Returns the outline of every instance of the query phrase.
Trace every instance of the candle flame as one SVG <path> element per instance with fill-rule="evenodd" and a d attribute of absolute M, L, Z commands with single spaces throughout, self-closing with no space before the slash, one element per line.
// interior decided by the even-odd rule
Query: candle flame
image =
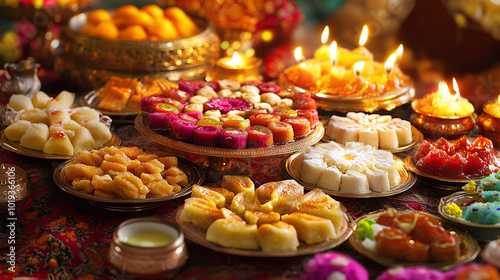
<path fill-rule="evenodd" d="M 294 56 L 297 62 L 300 63 L 305 59 L 302 52 L 302 47 L 297 47 L 294 51 Z"/>
<path fill-rule="evenodd" d="M 239 54 L 236 50 L 234 53 L 233 51 L 232 60 L 232 65 L 236 67 L 237 67 L 241 64 L 241 60 L 239 56 Z"/>
<path fill-rule="evenodd" d="M 401 62 L 403 54 L 403 46 L 401 43 L 396 51 L 396 63 L 399 64 Z"/>
<path fill-rule="evenodd" d="M 497 99 L 497 103 L 500 104 L 500 94 Z"/>
<path fill-rule="evenodd" d="M 458 97 L 459 98 L 460 98 L 460 94 L 458 85 L 455 78 L 453 78 L 453 88 L 455 91 Z"/>
<path fill-rule="evenodd" d="M 365 63 L 365 61 L 359 61 L 357 62 L 353 65 L 354 74 L 357 76 L 360 76 L 361 73 Z"/>
<path fill-rule="evenodd" d="M 384 65 L 384 70 L 385 68 L 386 73 L 391 73 L 394 66 L 396 61 L 397 53 L 393 53 L 387 60 Z"/>
<path fill-rule="evenodd" d="M 359 39 L 359 46 L 364 46 L 367 41 L 368 37 L 368 29 L 367 25 L 364 25 Z"/>
<path fill-rule="evenodd" d="M 329 37 L 329 26 L 325 26 L 325 27 L 322 33 L 321 38 L 321 42 L 324 46 L 327 42 Z"/>
<path fill-rule="evenodd" d="M 330 44 L 329 51 L 332 65 L 335 65 L 337 60 L 337 43 L 338 42 L 334 41 Z"/>

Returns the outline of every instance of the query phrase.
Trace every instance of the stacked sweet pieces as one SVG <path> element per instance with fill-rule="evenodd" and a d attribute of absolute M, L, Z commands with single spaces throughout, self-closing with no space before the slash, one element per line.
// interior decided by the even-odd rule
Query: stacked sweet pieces
<path fill-rule="evenodd" d="M 172 90 L 170 97 L 153 95 L 142 99 L 141 104 L 142 110 L 148 113 L 148 127 L 152 129 L 169 131 L 172 138 L 192 142 L 198 145 L 235 149 L 265 147 L 280 143 L 287 143 L 307 136 L 319 122 L 315 101 L 311 98 L 309 93 L 292 90 L 281 91 L 280 87 L 273 83 L 263 83 L 255 81 L 239 83 L 231 80 L 209 81 L 179 81 L 179 90 Z"/>
<path fill-rule="evenodd" d="M 9 106 L 17 111 L 12 123 L 6 128 L 4 133 L 8 140 L 12 141 L 19 142 L 20 146 L 50 154 L 69 155 L 77 154 L 83 151 L 101 147 L 113 137 L 108 126 L 104 123 L 100 121 L 100 113 L 92 108 L 86 107 L 71 108 L 75 97 L 73 93 L 62 91 L 55 99 L 50 97 L 43 92 L 39 92 L 30 100 L 26 95 L 13 95 L 9 101 Z"/>
<path fill-rule="evenodd" d="M 221 246 L 241 249 L 271 251 L 284 251 L 297 250 L 301 240 L 307 244 L 315 244 L 336 238 L 344 223 L 344 215 L 339 202 L 319 190 L 313 190 L 304 195 L 304 188 L 294 180 L 288 180 L 266 183 L 256 189 L 250 178 L 245 176 L 227 175 L 222 178 L 221 188 L 194 186 L 191 197 L 186 200 L 180 216 L 180 223 L 190 223 L 206 231 L 206 239 Z"/>
<path fill-rule="evenodd" d="M 348 142 L 345 146 L 332 141 L 328 143 L 322 143 L 308 149 L 304 152 L 299 176 L 301 181 L 323 188 L 331 190 L 358 194 L 374 192 L 384 192 L 389 191 L 401 183 L 401 176 L 398 171 L 400 167 L 399 163 L 395 160 L 393 154 L 387 151 L 374 149 L 372 146 L 357 142 Z"/>
<path fill-rule="evenodd" d="M 389 209 L 383 212 L 374 219 L 366 218 L 360 221 L 355 231 L 356 237 L 361 241 L 363 246 L 368 250 L 375 253 L 380 256 L 398 261 L 417 263 L 425 263 L 429 262 L 438 263 L 452 263 L 457 261 L 460 256 L 460 236 L 453 231 L 445 230 L 437 219 L 430 215 L 418 212 L 401 213 L 394 209 Z"/>
<path fill-rule="evenodd" d="M 459 206 L 454 203 L 448 203 L 445 208 L 448 215 L 463 219 L 474 223 L 483 224 L 500 224 L 500 171 L 493 173 L 481 180 L 478 187 L 474 181 L 471 181 L 466 185 L 462 189 L 466 192 L 471 194 L 472 200 Z"/>
<path fill-rule="evenodd" d="M 97 105 L 97 109 L 114 112 L 122 112 L 126 111 L 137 112 L 141 111 L 141 99 L 148 96 L 155 95 L 168 95 L 171 90 L 177 86 L 174 83 L 170 82 L 164 78 L 150 78 L 146 76 L 139 80 L 136 78 L 122 78 L 115 76 L 111 76 L 103 87 L 97 90 L 96 94 L 101 99 Z"/>
<path fill-rule="evenodd" d="M 393 118 L 389 115 L 381 116 L 377 114 L 371 114 L 348 112 L 345 117 L 335 116 L 331 116 L 325 134 L 332 140 L 342 144 L 349 142 L 361 142 L 365 144 L 373 146 L 374 148 L 387 149 L 393 149 L 410 144 L 412 140 L 411 122 L 397 118 Z"/>
<path fill-rule="evenodd" d="M 179 191 L 183 188 L 188 187 L 188 178 L 184 171 L 178 167 L 178 161 L 176 157 L 172 156 L 161 157 L 136 147 L 118 147 L 112 146 L 95 150 L 82 152 L 63 168 L 63 177 L 65 181 L 69 182 L 74 189 L 81 192 L 101 197 L 112 198 L 140 199 L 165 196 Z"/>
<path fill-rule="evenodd" d="M 495 151 L 491 140 L 480 135 L 472 144 L 465 135 L 452 142 L 442 138 L 433 143 L 427 140 L 421 142 L 413 158 L 416 167 L 420 170 L 426 173 L 453 179 L 471 179 L 486 176 L 491 173 L 500 170 L 500 162 L 495 156 Z"/>
<path fill-rule="evenodd" d="M 86 23 L 80 31 L 85 34 L 104 38 L 110 40 L 149 40 L 153 41 L 160 40 L 170 40 L 194 35 L 200 32 L 199 28 L 193 20 L 181 9 L 177 7 L 170 7 L 165 10 L 154 4 L 144 6 L 140 9 L 133 5 L 125 5 L 117 8 L 112 14 L 105 10 L 101 9 L 94 10 L 87 13 Z"/>

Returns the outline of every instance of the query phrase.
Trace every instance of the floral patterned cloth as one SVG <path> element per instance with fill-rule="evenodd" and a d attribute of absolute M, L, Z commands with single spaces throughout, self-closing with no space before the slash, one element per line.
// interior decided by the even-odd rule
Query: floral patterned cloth
<path fill-rule="evenodd" d="M 0 264 L 0 279 L 77 279 L 81 280 L 100 279 L 134 279 L 125 277 L 108 264 L 106 257 L 113 232 L 120 223 L 130 218 L 150 216 L 170 220 L 175 209 L 182 205 L 185 198 L 169 201 L 154 209 L 141 212 L 114 212 L 95 207 L 85 200 L 62 191 L 52 180 L 54 169 L 64 161 L 31 158 L 0 149 L 0 161 L 19 165 L 27 172 L 32 194 L 24 205 L 20 205 L 16 212 L 16 239 L 15 248 L 16 258 L 15 273 L 10 273 L 7 255 L 10 251 L 7 241 L 9 230 L 3 214 L 0 226 L 0 250 L 2 257 Z M 256 258 L 235 256 L 219 253 L 187 241 L 188 261 L 174 279 L 292 279 L 301 273 L 306 262 L 313 255 L 284 258 Z M 413 188 L 401 194 L 385 198 L 369 199 L 352 199 L 338 198 L 354 219 L 368 212 L 390 207 L 398 209 L 414 209 L 436 214 L 439 198 L 452 192 L 435 188 L 419 180 Z M 286 179 L 282 174 L 279 165 L 284 156 L 275 156 L 247 159 L 243 160 L 252 167 L 254 181 L 258 184 Z M 137 146 L 147 150 L 162 150 L 193 160 L 198 159 L 197 155 L 185 154 L 158 145 L 139 135 L 132 125 L 117 126 L 114 132 L 119 136 L 124 146 Z M 367 268 L 372 279 L 382 273 L 385 268 L 360 255 L 346 242 L 331 250 L 348 254 Z"/>

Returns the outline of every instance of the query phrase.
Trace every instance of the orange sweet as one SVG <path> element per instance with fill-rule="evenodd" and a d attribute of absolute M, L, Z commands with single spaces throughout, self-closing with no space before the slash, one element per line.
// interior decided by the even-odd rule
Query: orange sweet
<path fill-rule="evenodd" d="M 82 33 L 92 36 L 94 35 L 96 26 L 91 23 L 88 22 L 81 30 Z"/>
<path fill-rule="evenodd" d="M 163 17 L 164 13 L 163 9 L 158 6 L 159 5 L 153 4 L 149 4 L 151 5 L 147 5 L 141 8 L 140 10 L 147 12 L 151 17 L 156 18 Z"/>
<path fill-rule="evenodd" d="M 180 35 L 184 37 L 193 35 L 199 32 L 198 26 L 194 22 L 183 10 L 178 7 L 170 7 L 165 9 L 164 16 L 174 23 L 174 25 L 177 29 Z"/>
<path fill-rule="evenodd" d="M 145 11 L 140 10 L 135 17 L 127 20 L 129 20 L 127 24 L 128 25 L 139 25 L 145 28 L 146 28 L 153 23 L 153 18 L 150 14 Z"/>
<path fill-rule="evenodd" d="M 92 11 L 87 14 L 87 23 L 92 23 L 90 24 L 96 25 L 100 23 L 101 22 L 108 22 L 112 20 L 111 16 L 108 11 L 107 11 L 103 9 L 98 9 L 93 11 Z"/>
<path fill-rule="evenodd" d="M 151 37 L 152 36 L 157 36 L 161 39 L 174 39 L 179 37 L 179 35 L 174 25 L 170 20 L 163 18 L 157 18 L 155 19 L 154 19 L 152 24 L 148 26 L 147 30 Z"/>
<path fill-rule="evenodd" d="M 101 37 L 105 39 L 109 39 L 113 40 L 118 38 L 119 31 L 117 27 L 111 22 L 102 22 L 98 24 L 94 30 L 94 35 L 97 36 Z"/>
<path fill-rule="evenodd" d="M 138 25 L 132 25 L 127 27 L 120 31 L 118 39 L 123 40 L 145 40 L 149 37 L 148 36 L 146 32 L 142 26 Z"/>

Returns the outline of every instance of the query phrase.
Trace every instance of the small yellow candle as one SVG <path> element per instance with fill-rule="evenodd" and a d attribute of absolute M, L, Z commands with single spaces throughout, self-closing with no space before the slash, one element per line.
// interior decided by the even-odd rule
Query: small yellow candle
<path fill-rule="evenodd" d="M 484 107 L 484 111 L 488 114 L 496 118 L 500 118 L 500 94 L 497 99 L 495 101 L 486 103 Z"/>
<path fill-rule="evenodd" d="M 241 82 L 249 80 L 260 80 L 260 67 L 262 60 L 258 58 L 254 57 L 250 57 L 242 55 L 235 51 L 231 57 L 224 57 L 217 60 L 213 70 L 207 72 L 206 80 L 214 80 L 231 79 L 236 81 Z"/>
<path fill-rule="evenodd" d="M 445 82 L 440 82 L 438 91 L 436 92 L 425 95 L 422 99 L 416 100 L 413 107 L 419 113 L 438 118 L 461 118 L 470 116 L 474 111 L 473 105 L 466 99 L 461 97 L 455 79 L 454 88 L 457 93 L 453 95 L 451 94 L 447 85 Z"/>
<path fill-rule="evenodd" d="M 328 41 L 329 33 L 329 27 L 325 26 L 321 36 L 321 41 L 322 45 L 316 50 L 314 54 L 314 58 L 315 60 L 323 62 L 330 61 L 330 54 L 329 47 L 326 45 Z"/>

